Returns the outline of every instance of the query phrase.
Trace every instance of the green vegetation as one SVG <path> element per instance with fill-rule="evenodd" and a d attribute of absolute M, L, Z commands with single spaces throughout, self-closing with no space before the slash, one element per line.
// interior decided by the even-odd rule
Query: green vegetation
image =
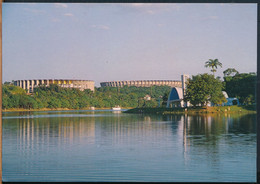
<path fill-rule="evenodd" d="M 223 72 L 224 76 L 224 81 L 220 81 L 220 77 L 215 78 L 214 74 L 218 66 L 222 67 L 222 63 L 219 62 L 218 59 L 210 59 L 205 63 L 205 67 L 210 67 L 214 75 L 204 74 L 199 74 L 194 76 L 188 80 L 185 98 L 184 100 L 190 102 L 194 106 L 204 106 L 208 103 L 211 102 L 216 105 L 219 105 L 226 101 L 221 91 L 226 91 L 229 97 L 233 97 L 238 98 L 240 103 L 243 105 L 250 105 L 256 103 L 256 73 L 250 72 L 252 73 L 240 73 L 234 68 L 228 68 Z"/>
<path fill-rule="evenodd" d="M 160 104 L 166 103 L 161 99 L 168 95 L 170 91 L 170 86 L 137 87 L 132 86 L 130 87 L 126 86 L 121 88 L 113 87 L 105 87 L 95 88 L 95 92 L 88 90 L 81 91 L 77 89 L 71 88 L 63 88 L 57 85 L 50 85 L 49 87 L 43 86 L 35 88 L 33 94 L 26 94 L 26 91 L 19 87 L 8 84 L 4 84 L 2 89 L 3 91 L 3 98 L 2 109 L 12 109 L 16 108 L 27 109 L 45 109 L 43 108 L 58 109 L 62 108 L 69 109 L 84 109 L 88 108 L 92 106 L 99 108 L 110 108 L 116 105 L 120 105 L 122 107 L 127 107 L 131 108 L 136 107 L 158 107 L 158 99 L 161 97 Z M 146 100 L 143 98 L 147 95 L 151 95 L 151 100 Z"/>
<path fill-rule="evenodd" d="M 206 107 L 198 107 L 178 108 L 138 108 L 130 109 L 124 113 L 131 113 L 158 114 L 164 114 L 162 115 L 169 114 L 209 114 L 207 113 L 213 114 L 217 114 L 221 113 L 226 114 L 255 114 L 256 112 L 256 106 L 250 105 L 246 106 L 226 106 Z"/>
<path fill-rule="evenodd" d="M 222 93 L 222 87 L 223 89 L 222 83 L 219 79 L 215 79 L 213 75 L 205 74 L 198 74 L 200 75 L 192 76 L 192 79 L 189 79 L 187 85 L 186 94 L 184 100 L 189 102 L 194 106 L 204 106 L 211 102 L 215 104 L 221 104 L 227 101 Z"/>
<path fill-rule="evenodd" d="M 234 68 L 230 68 L 226 69 L 224 72 L 223 70 L 224 77 L 235 75 L 239 74 L 239 72 Z"/>
<path fill-rule="evenodd" d="M 240 103 L 245 104 L 252 104 L 256 103 L 256 81 L 257 77 L 256 73 L 238 73 L 238 72 L 233 76 L 228 75 L 224 77 L 224 82 L 223 82 L 225 87 L 224 89 L 230 97 L 235 97 L 239 99 Z"/>

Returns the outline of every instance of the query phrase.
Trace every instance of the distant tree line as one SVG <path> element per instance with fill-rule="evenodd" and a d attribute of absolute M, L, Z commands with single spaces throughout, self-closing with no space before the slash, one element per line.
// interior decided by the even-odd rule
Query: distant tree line
<path fill-rule="evenodd" d="M 166 104 L 167 98 L 171 88 L 168 86 L 136 87 L 134 86 L 125 86 L 120 88 L 114 87 L 103 87 L 95 88 L 95 92 L 88 89 L 83 91 L 73 88 L 63 88 L 57 85 L 53 84 L 49 86 L 41 86 L 34 88 L 34 92 L 31 94 L 27 94 L 25 90 L 17 86 L 15 86 L 9 83 L 5 83 L 2 87 L 3 97 L 2 104 L 2 108 L 5 109 L 15 108 L 34 109 L 50 108 L 54 109 L 58 108 L 79 109 L 87 108 L 93 106 L 99 108 L 110 108 L 119 105 L 122 107 L 157 107 L 160 97 L 160 104 Z M 151 96 L 151 100 L 146 100 L 143 98 L 147 95 Z"/>

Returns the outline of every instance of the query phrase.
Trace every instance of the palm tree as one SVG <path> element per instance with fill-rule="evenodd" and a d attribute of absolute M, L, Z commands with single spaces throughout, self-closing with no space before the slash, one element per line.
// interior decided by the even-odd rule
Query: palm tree
<path fill-rule="evenodd" d="M 218 66 L 222 67 L 222 63 L 219 62 L 218 59 L 214 59 L 213 61 L 213 59 L 209 59 L 209 61 L 205 62 L 205 67 L 207 68 L 208 67 L 212 68 L 211 71 L 211 73 L 212 71 L 214 76 L 215 76 L 214 73 L 215 73 Z"/>

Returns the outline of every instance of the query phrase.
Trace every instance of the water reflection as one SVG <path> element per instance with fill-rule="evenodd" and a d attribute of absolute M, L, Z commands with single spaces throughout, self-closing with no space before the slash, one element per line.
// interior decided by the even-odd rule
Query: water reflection
<path fill-rule="evenodd" d="M 201 165 L 203 162 L 208 164 L 210 169 L 215 168 L 214 172 L 215 172 L 217 176 L 219 172 L 221 172 L 223 162 L 221 157 L 225 154 L 226 159 L 231 160 L 235 157 L 234 154 L 243 154 L 248 152 L 255 155 L 256 153 L 255 147 L 256 143 L 256 115 L 223 115 L 217 114 L 215 115 L 187 116 L 187 115 L 182 116 L 181 120 L 183 129 L 179 128 L 183 134 L 183 152 L 185 163 L 193 164 L 194 166 Z M 231 153 L 234 147 L 240 153 Z M 247 147 L 242 148 L 241 145 L 245 145 Z M 255 169 L 253 164 L 253 167 L 246 169 Z M 242 161 L 236 160 L 237 163 Z"/>
<path fill-rule="evenodd" d="M 86 141 L 89 143 L 93 143 L 97 136 L 102 138 L 107 137 L 111 137 L 111 141 L 120 142 L 122 136 L 129 137 L 140 135 L 143 137 L 156 137 L 156 134 L 161 135 L 166 135 L 170 133 L 179 137 L 183 142 L 184 150 L 187 150 L 192 145 L 201 146 L 210 153 L 218 153 L 218 142 L 223 137 L 227 139 L 237 135 L 256 134 L 256 116 L 252 115 L 238 116 L 225 115 L 225 116 L 218 115 L 190 116 L 186 115 L 164 116 L 134 116 L 118 114 L 117 113 L 113 116 L 97 117 L 71 117 L 39 118 L 18 119 L 14 120 L 4 119 L 4 127 L 8 128 L 4 130 L 4 136 L 7 137 L 16 134 L 17 140 L 20 146 L 39 144 L 56 144 L 50 141 L 58 141 L 58 145 L 65 141 L 66 143 L 73 144 L 79 141 Z M 10 125 L 14 125 L 14 121 L 17 126 L 10 129 Z M 30 114 L 30 112 L 26 112 L 22 116 Z M 171 122 L 171 124 L 163 123 L 161 122 Z M 169 132 L 169 125 L 171 128 L 171 132 Z"/>
<path fill-rule="evenodd" d="M 3 176 L 8 178 L 16 175 L 21 177 L 15 179 L 27 178 L 31 181 L 35 181 L 35 175 L 51 176 L 47 182 L 60 177 L 60 181 L 65 181 L 69 178 L 78 177 L 83 181 L 93 180 L 94 181 L 120 180 L 125 179 L 129 181 L 189 181 L 189 175 L 195 175 L 196 179 L 190 181 L 202 181 L 200 175 L 205 175 L 206 179 L 233 181 L 229 176 L 242 177 L 241 172 L 248 177 L 252 178 L 254 169 L 255 148 L 256 142 L 256 115 L 241 116 L 237 115 L 202 115 L 198 116 L 176 115 L 159 116 L 155 115 L 133 115 L 122 113 L 102 112 L 70 111 L 68 112 L 56 112 L 58 116 L 48 116 L 54 112 L 27 112 L 16 114 L 4 114 L 3 117 L 25 116 L 29 118 L 3 118 Z M 238 172 L 234 172 L 233 166 L 241 167 L 243 163 L 245 168 Z M 40 114 L 42 118 L 30 118 Z M 19 165 L 20 169 L 12 169 Z M 98 176 L 93 179 L 93 175 Z M 19 161 L 15 160 L 20 157 Z M 229 153 L 238 152 L 235 154 Z"/>
<path fill-rule="evenodd" d="M 71 144 L 83 140 L 89 143 L 94 143 L 98 133 L 98 137 L 111 137 L 111 141 L 120 142 L 122 136 L 126 137 L 130 137 L 139 135 L 151 137 L 156 137 L 156 134 L 161 135 L 166 135 L 170 133 L 179 137 L 179 139 L 183 139 L 184 150 L 186 150 L 192 145 L 203 146 L 203 149 L 207 150 L 212 153 L 217 153 L 217 146 L 220 139 L 224 137 L 228 139 L 231 136 L 252 134 L 256 134 L 256 116 L 252 115 L 238 116 L 233 116 L 229 115 L 223 116 L 219 115 L 191 116 L 186 115 L 164 116 L 134 116 L 118 114 L 117 113 L 113 116 L 97 117 L 63 117 L 41 118 L 15 119 L 4 119 L 4 136 L 7 137 L 16 135 L 19 145 L 34 145 L 31 143 L 38 144 L 55 144 L 50 141 L 58 140 L 59 144 L 65 141 Z M 16 123 L 16 127 L 10 126 Z M 169 132 L 169 125 L 171 128 L 171 132 Z M 26 112 L 24 115 L 31 114 Z"/>

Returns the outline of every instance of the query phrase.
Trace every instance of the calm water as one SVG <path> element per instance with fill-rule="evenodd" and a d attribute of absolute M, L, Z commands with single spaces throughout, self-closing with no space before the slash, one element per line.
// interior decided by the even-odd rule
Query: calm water
<path fill-rule="evenodd" d="M 194 182 L 205 181 L 229 181 L 256 182 L 256 115 L 250 115 L 240 116 L 236 115 L 192 116 L 177 115 L 171 116 L 164 116 L 136 115 L 121 113 L 114 113 L 110 111 L 50 111 L 46 112 L 35 112 L 3 113 L 3 181 L 149 181 L 170 181 L 175 182 L 190 181 Z"/>

